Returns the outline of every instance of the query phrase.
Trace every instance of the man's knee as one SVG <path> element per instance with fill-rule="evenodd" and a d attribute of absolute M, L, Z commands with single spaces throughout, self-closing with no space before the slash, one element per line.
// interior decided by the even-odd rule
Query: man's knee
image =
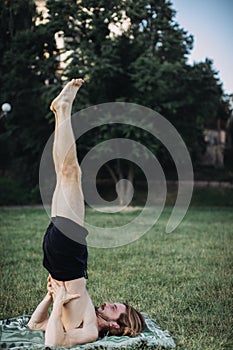
<path fill-rule="evenodd" d="M 74 180 L 78 181 L 81 177 L 81 172 L 79 168 L 76 164 L 64 164 L 62 168 L 62 176 L 64 180 Z"/>

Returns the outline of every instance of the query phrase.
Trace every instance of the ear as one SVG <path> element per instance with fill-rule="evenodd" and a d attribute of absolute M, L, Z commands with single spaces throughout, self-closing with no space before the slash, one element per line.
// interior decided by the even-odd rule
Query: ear
<path fill-rule="evenodd" d="M 117 322 L 111 321 L 109 324 L 110 327 L 115 329 L 119 329 L 120 327 L 120 326 Z"/>

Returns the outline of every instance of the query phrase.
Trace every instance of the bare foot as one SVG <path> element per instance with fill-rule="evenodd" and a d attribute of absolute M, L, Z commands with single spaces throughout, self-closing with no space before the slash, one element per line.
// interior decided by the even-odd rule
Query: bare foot
<path fill-rule="evenodd" d="M 60 93 L 52 102 L 50 106 L 50 108 L 54 113 L 59 110 L 58 109 L 66 107 L 71 107 L 77 92 L 84 82 L 84 80 L 80 78 L 81 79 L 73 79 L 69 82 L 68 82 Z"/>

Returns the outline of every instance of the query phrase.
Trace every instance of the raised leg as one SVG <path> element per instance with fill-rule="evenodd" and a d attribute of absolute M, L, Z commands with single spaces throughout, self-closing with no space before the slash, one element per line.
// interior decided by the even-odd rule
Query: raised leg
<path fill-rule="evenodd" d="M 54 112 L 56 120 L 55 125 L 55 133 L 53 151 L 53 156 L 57 180 L 56 186 L 53 197 L 51 215 L 52 217 L 59 216 L 65 217 L 74 221 L 81 225 L 84 225 L 84 202 L 81 181 L 81 170 L 77 160 L 76 145 L 71 122 L 71 116 L 72 104 L 77 92 L 83 83 L 83 79 L 74 79 L 68 83 L 57 97 L 53 101 L 50 108 Z"/>

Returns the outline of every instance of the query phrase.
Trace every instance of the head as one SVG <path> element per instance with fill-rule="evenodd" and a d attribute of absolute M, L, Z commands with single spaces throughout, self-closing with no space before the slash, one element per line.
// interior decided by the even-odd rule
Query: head
<path fill-rule="evenodd" d="M 140 312 L 139 312 L 131 306 L 127 304 L 113 303 L 113 304 L 106 302 L 101 306 L 95 308 L 96 310 L 97 322 L 98 320 L 99 334 L 101 336 L 107 335 L 124 336 L 134 336 L 141 332 L 145 326 L 145 322 L 143 317 Z"/>

